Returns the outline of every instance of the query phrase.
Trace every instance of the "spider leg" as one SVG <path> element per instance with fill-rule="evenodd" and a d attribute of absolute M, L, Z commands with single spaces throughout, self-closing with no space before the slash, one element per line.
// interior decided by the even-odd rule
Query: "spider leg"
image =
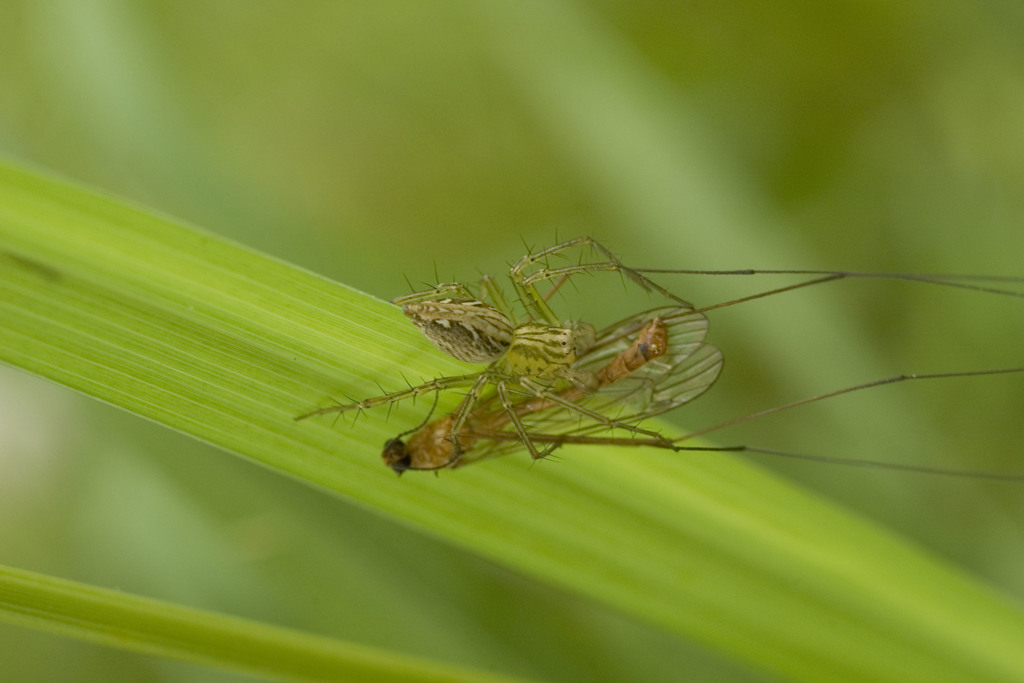
<path fill-rule="evenodd" d="M 541 281 L 556 280 L 555 290 L 575 274 L 598 271 L 614 271 L 630 279 L 646 291 L 655 291 L 671 301 L 691 309 L 690 304 L 636 270 L 625 266 L 609 249 L 590 237 L 580 237 L 525 256 L 510 268 L 509 277 L 531 316 L 539 320 L 544 320 L 551 324 L 558 324 L 557 318 L 546 302 L 549 297 L 541 296 L 536 286 Z M 582 261 L 575 265 L 553 268 L 548 267 L 547 258 L 569 249 L 588 246 L 607 260 L 590 263 Z"/>
<path fill-rule="evenodd" d="M 295 420 L 302 420 L 307 418 L 326 414 L 347 412 L 353 410 L 363 410 L 423 395 L 432 392 L 439 392 L 461 386 L 472 385 L 479 380 L 480 372 L 475 374 L 443 377 L 438 378 L 417 386 L 352 403 L 329 406 L 313 410 L 296 417 Z"/>
<path fill-rule="evenodd" d="M 449 438 L 454 447 L 454 458 L 458 458 L 461 453 L 458 436 L 466 422 L 480 401 L 480 397 L 488 383 L 495 382 L 492 373 L 485 371 L 477 376 L 471 387 L 457 409 L 456 416 L 449 429 Z"/>
<path fill-rule="evenodd" d="M 502 405 L 516 432 L 534 460 L 542 459 L 548 450 L 543 454 L 538 450 L 531 440 L 513 403 L 509 398 L 508 389 L 505 383 L 502 382 L 497 385 L 497 393 L 500 398 Z"/>
<path fill-rule="evenodd" d="M 456 282 L 438 284 L 429 289 L 393 298 L 392 303 L 398 306 L 414 303 L 442 300 L 450 298 L 474 300 L 478 298 L 467 286 Z"/>

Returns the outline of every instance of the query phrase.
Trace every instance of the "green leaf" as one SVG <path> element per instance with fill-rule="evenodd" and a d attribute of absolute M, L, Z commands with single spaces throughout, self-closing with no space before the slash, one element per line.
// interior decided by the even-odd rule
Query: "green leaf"
<path fill-rule="evenodd" d="M 799 680 L 922 681 L 1006 681 L 1024 678 L 1024 617 L 1017 607 L 946 563 L 745 463 L 719 456 L 681 455 L 637 449 L 567 448 L 557 463 L 510 457 L 435 476 L 396 477 L 379 462 L 382 441 L 417 422 L 409 410 L 387 423 L 371 414 L 355 426 L 324 420 L 295 422 L 294 416 L 340 395 L 363 396 L 424 378 L 467 370 L 432 349 L 392 306 L 202 232 L 81 189 L 8 166 L 0 170 L 0 359 L 236 453 L 536 578 L 619 609 L 763 669 Z"/>
<path fill-rule="evenodd" d="M 308 681 L 343 680 L 450 682 L 479 681 L 483 683 L 504 681 L 511 683 L 511 679 L 439 664 L 314 635 L 207 612 L 0 566 L 0 617 L 6 621 L 126 649 L 265 676 Z"/>

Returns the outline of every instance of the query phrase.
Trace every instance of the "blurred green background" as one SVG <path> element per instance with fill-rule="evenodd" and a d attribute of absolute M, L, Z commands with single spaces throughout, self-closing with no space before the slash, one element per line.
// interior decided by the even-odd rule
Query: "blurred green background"
<path fill-rule="evenodd" d="M 629 265 L 668 268 L 807 268 L 1024 275 L 1024 5 L 1012 2 L 676 3 L 95 1 L 8 2 L 0 10 L 0 153 L 123 196 L 387 299 L 420 283 L 500 271 L 526 248 L 585 233 L 601 239 Z M 717 680 L 760 680 L 756 674 L 647 626 L 515 575 L 170 432 L 15 371 L 0 368 L 0 563 L 410 652 L 548 680 Z M 902 372 L 963 370 L 1024 364 L 1024 300 L 903 283 L 840 282 L 714 313 L 712 339 L 727 353 L 725 376 L 707 396 L 667 417 L 678 430 L 697 428 L 789 400 Z M 718 435 L 718 440 L 819 454 L 1001 471 L 1024 472 L 1024 378 L 1009 376 L 880 389 L 757 421 Z M 1019 599 L 1024 596 L 1024 491 L 1021 486 L 815 465 L 763 462 L 931 549 Z M 232 676 L 1 626 L 0 655 L 8 680 L 243 680 Z M 700 306 L 782 284 L 780 280 L 661 276 L 660 281 Z M 582 286 L 565 313 L 605 323 L 620 316 Z"/>

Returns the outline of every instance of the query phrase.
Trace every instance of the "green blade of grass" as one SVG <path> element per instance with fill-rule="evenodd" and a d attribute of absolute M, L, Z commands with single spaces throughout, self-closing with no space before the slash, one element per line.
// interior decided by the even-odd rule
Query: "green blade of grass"
<path fill-rule="evenodd" d="M 416 422 L 425 410 L 403 411 L 388 425 L 372 414 L 353 428 L 327 420 L 295 422 L 294 416 L 335 396 L 363 396 L 423 378 L 467 370 L 432 350 L 394 307 L 232 244 L 96 194 L 8 166 L 0 169 L 0 358 L 339 495 L 512 568 L 640 617 L 761 668 L 799 680 L 922 681 L 1007 681 L 1024 679 L 1024 619 L 1018 607 L 939 560 L 742 462 L 728 458 L 605 448 L 565 449 L 561 464 L 507 458 L 441 475 L 395 477 L 378 460 L 382 441 Z"/>
<path fill-rule="evenodd" d="M 332 639 L 176 605 L 16 569 L 0 566 L 0 619 L 16 624 L 130 650 L 263 676 L 310 681 L 338 680 L 450 682 L 479 681 L 483 683 L 519 680 L 453 667 Z"/>

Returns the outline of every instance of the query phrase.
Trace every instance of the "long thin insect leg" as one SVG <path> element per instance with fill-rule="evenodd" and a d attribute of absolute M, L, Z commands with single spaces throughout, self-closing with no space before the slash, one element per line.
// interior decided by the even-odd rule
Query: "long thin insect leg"
<path fill-rule="evenodd" d="M 922 373 L 898 375 L 860 384 L 798 400 L 728 420 L 687 434 L 672 441 L 676 443 L 719 430 L 757 418 L 837 396 L 881 386 L 916 380 L 939 379 L 945 379 L 957 377 L 971 377 L 1024 372 L 1024 366 L 982 370 L 941 373 Z"/>
<path fill-rule="evenodd" d="M 569 444 L 623 446 L 639 446 L 666 449 L 679 452 L 714 453 L 737 453 L 760 454 L 826 464 L 874 468 L 899 471 L 1001 481 L 1024 481 L 1024 473 L 1003 473 L 975 470 L 937 467 L 863 459 L 824 456 L 743 445 L 729 446 L 689 446 L 667 445 L 664 441 L 648 439 L 632 439 L 579 435 L 531 434 L 530 439 L 539 443 L 549 443 L 556 447 Z M 496 431 L 483 431 L 476 435 L 481 438 L 509 440 L 522 438 L 518 435 Z"/>
<path fill-rule="evenodd" d="M 767 455 L 804 461 L 860 467 L 866 467 L 926 474 L 962 477 L 1000 481 L 1024 481 L 1024 474 L 990 472 L 978 470 L 947 468 L 851 458 L 821 456 L 742 445 L 727 447 L 699 447 L 677 446 L 673 449 L 677 451 L 712 452 L 736 452 Z"/>
<path fill-rule="evenodd" d="M 714 310 L 729 307 L 734 305 L 767 297 L 782 293 L 842 279 L 845 276 L 839 274 L 835 274 L 827 276 L 805 281 L 766 291 L 702 307 L 692 312 L 702 314 Z"/>
<path fill-rule="evenodd" d="M 665 269 L 640 268 L 635 270 L 640 273 L 707 275 L 803 275 L 836 276 L 836 278 L 894 280 L 909 281 L 964 289 L 978 292 L 1024 298 L 1024 292 L 971 284 L 971 282 L 997 282 L 1017 284 L 1024 284 L 1024 277 L 1014 276 L 997 276 L 970 274 L 920 274 L 912 273 L 811 270 L 773 270 L 763 269 L 713 270 Z"/>

